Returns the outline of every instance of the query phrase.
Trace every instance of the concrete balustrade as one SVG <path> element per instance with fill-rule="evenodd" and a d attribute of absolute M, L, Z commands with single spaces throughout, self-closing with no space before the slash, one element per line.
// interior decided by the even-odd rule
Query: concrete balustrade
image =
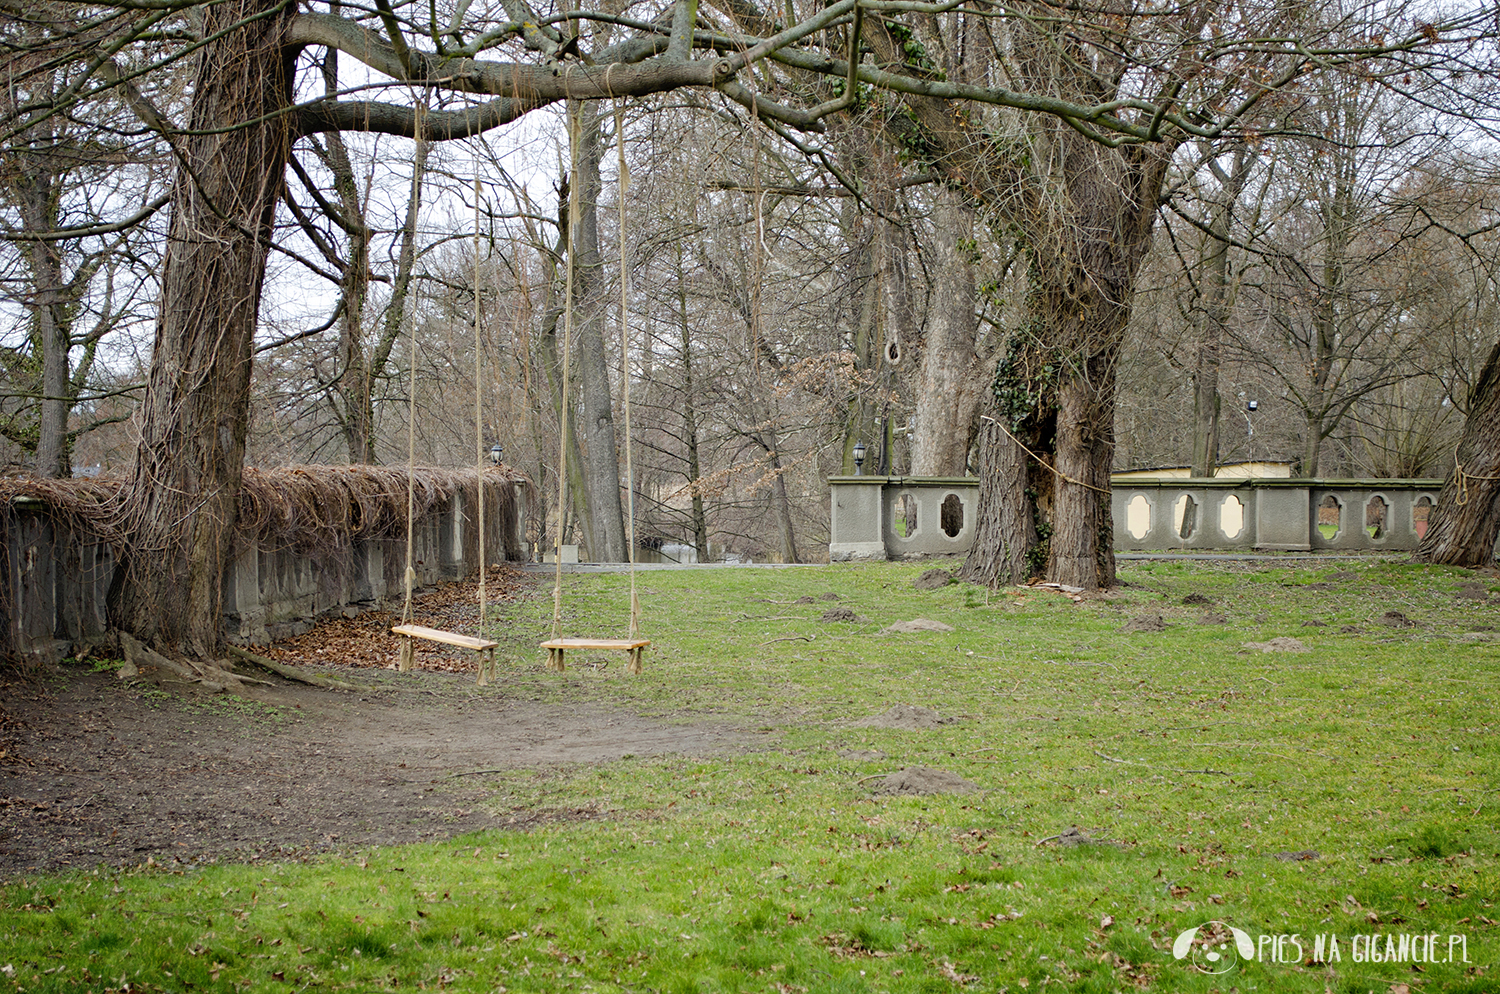
<path fill-rule="evenodd" d="M 1418 545 L 1442 485 L 1442 480 L 1200 479 L 1117 479 L 1111 493 L 1116 548 L 1123 551 L 1220 550 L 1413 550 Z M 895 559 L 965 553 L 972 547 L 979 485 L 975 478 L 830 477 L 831 504 L 830 561 Z"/>

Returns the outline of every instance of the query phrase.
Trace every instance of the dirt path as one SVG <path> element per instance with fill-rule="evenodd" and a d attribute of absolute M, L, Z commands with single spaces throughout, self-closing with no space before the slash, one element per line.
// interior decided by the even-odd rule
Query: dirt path
<path fill-rule="evenodd" d="M 486 812 L 483 777 L 450 777 L 457 770 L 545 767 L 666 753 L 708 754 L 743 750 L 754 737 L 722 722 L 670 725 L 596 705 L 542 705 L 509 698 L 502 689 L 470 695 L 471 677 L 426 672 L 413 678 L 431 691 L 347 693 L 288 684 L 256 690 L 251 698 L 168 695 L 152 686 L 122 683 L 114 675 L 73 667 L 45 676 L 0 683 L 0 878 L 38 869 L 200 860 L 243 860 L 444 838 L 485 827 L 524 827 L 542 820 L 598 817 L 598 811 L 565 809 Z"/>

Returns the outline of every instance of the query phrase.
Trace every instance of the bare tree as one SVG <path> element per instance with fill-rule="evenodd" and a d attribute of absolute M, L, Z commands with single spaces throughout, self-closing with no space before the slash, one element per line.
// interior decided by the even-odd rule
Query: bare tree
<path fill-rule="evenodd" d="M 26 326 L 15 343 L 0 351 L 10 395 L 0 409 L 0 433 L 31 456 L 37 474 L 54 478 L 71 476 L 73 440 L 98 425 L 97 419 L 70 427 L 70 414 L 91 392 L 99 349 L 107 335 L 139 319 L 140 306 L 154 289 L 147 273 L 154 254 L 148 222 L 164 202 L 156 188 L 160 163 L 155 146 L 132 139 L 117 107 L 93 104 L 73 115 L 46 116 L 18 129 L 0 149 L 0 299 L 17 306 Z M 44 4 L 0 27 L 0 40 L 8 51 L 19 53 L 12 65 L 12 83 L 0 98 L 3 119 L 18 120 L 28 107 L 48 105 L 76 83 L 81 69 L 49 57 L 52 35 L 80 30 L 68 5 Z"/>
<path fill-rule="evenodd" d="M 1494 21 L 1484 8 L 1373 39 L 1373 29 L 1332 30 L 1278 7 L 1260 12 L 1206 0 L 1162 16 L 1015 7 L 988 30 L 1001 70 L 981 82 L 943 80 L 910 42 L 929 6 L 899 1 L 869 18 L 856 0 L 845 0 L 788 18 L 783 29 L 746 3 L 723 3 L 730 29 L 711 24 L 689 0 L 651 22 L 593 9 L 547 17 L 514 0 L 496 22 L 469 5 L 392 8 L 381 0 L 371 14 L 299 9 L 262 0 L 210 4 L 100 5 L 94 38 L 74 40 L 94 72 L 48 102 L 8 118 L 0 138 L 7 142 L 102 86 L 109 52 L 126 61 L 122 81 L 193 58 L 192 107 L 181 126 L 158 114 L 142 115 L 171 138 L 180 167 L 137 468 L 126 502 L 133 565 L 116 614 L 122 626 L 161 643 L 210 654 L 219 642 L 220 581 L 239 490 L 255 325 L 292 138 L 331 131 L 367 130 L 442 141 L 479 134 L 558 100 L 640 96 L 683 88 L 713 90 L 783 132 L 817 133 L 824 118 L 858 101 L 862 85 L 901 95 L 916 116 L 910 146 L 946 178 L 1027 231 L 1036 266 L 1031 300 L 1047 331 L 1037 339 L 1057 376 L 1054 384 L 1037 381 L 1043 409 L 1055 409 L 1053 530 L 1048 570 L 1057 579 L 1091 587 L 1112 581 L 1107 498 L 1115 361 L 1163 175 L 1173 149 L 1188 139 L 1215 140 L 1240 125 L 1258 105 L 1306 75 L 1360 63 L 1389 86 L 1456 52 L 1476 64 L 1489 51 L 1473 43 Z M 376 100 L 363 90 L 297 103 L 297 55 L 307 47 L 336 48 L 395 84 Z M 741 71 L 768 59 L 797 79 L 820 75 L 841 78 L 843 93 L 811 106 L 791 87 L 782 101 L 745 85 Z M 474 104 L 424 112 L 422 95 L 436 89 L 472 94 Z M 630 33 L 616 42 L 589 24 L 621 25 Z M 852 27 L 837 53 L 822 48 L 846 22 Z M 1233 31 L 1211 30 L 1216 16 L 1236 18 Z M 1385 3 L 1377 8 L 1382 26 L 1398 15 Z M 876 58 L 863 65 L 861 38 Z"/>

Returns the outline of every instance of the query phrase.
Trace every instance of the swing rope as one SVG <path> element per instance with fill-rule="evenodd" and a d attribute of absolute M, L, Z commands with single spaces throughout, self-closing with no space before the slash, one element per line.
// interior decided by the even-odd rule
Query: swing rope
<path fill-rule="evenodd" d="M 474 367 L 477 521 L 477 553 L 479 574 L 478 593 L 478 635 L 483 638 L 487 603 L 486 588 L 486 543 L 487 537 L 485 515 L 485 455 L 483 441 L 482 402 L 483 386 L 482 367 L 482 308 L 480 250 L 480 204 L 481 190 L 478 145 L 476 141 L 473 154 L 474 211 L 473 249 L 474 253 Z"/>
<path fill-rule="evenodd" d="M 635 514 L 633 478 L 631 415 L 631 375 L 628 333 L 628 307 L 627 222 L 626 195 L 631 181 L 623 149 L 623 116 L 620 101 L 616 98 L 613 106 L 616 140 L 618 179 L 620 277 L 620 310 L 623 418 L 624 423 L 627 488 L 627 531 L 630 590 L 629 636 L 633 638 L 639 634 L 640 605 L 637 592 Z"/>
<path fill-rule="evenodd" d="M 417 358 L 416 330 L 407 299 L 402 297 L 403 318 L 408 324 L 408 375 L 409 381 L 408 404 L 407 502 L 406 568 L 404 572 L 404 596 L 402 618 L 403 625 L 411 622 L 416 574 L 414 567 L 415 467 L 415 422 Z M 421 191 L 422 177 L 419 165 L 420 156 L 414 156 L 412 180 L 408 204 L 408 213 L 413 225 Z M 424 92 L 422 100 L 415 104 L 415 134 L 417 142 L 424 141 L 426 109 L 431 92 L 430 86 Z M 401 649 L 401 670 L 409 669 L 412 661 L 413 651 L 412 639 L 406 638 Z"/>
<path fill-rule="evenodd" d="M 651 642 L 639 636 L 639 602 L 636 579 L 633 467 L 631 433 L 627 244 L 629 230 L 625 202 L 630 177 L 623 150 L 623 116 L 618 100 L 614 104 L 620 197 L 619 214 L 621 282 L 620 308 L 624 422 L 629 519 L 628 537 L 631 596 L 628 639 L 561 639 L 562 564 L 561 559 L 562 523 L 567 472 L 566 446 L 571 347 L 580 192 L 578 178 L 580 123 L 576 103 L 569 102 L 568 119 L 572 182 L 569 190 L 567 275 L 564 302 L 564 348 L 558 462 L 558 493 L 559 527 L 554 545 L 555 559 L 553 638 L 541 646 L 549 651 L 548 667 L 563 672 L 566 652 L 573 649 L 596 650 L 623 650 L 629 653 L 628 671 L 634 674 L 642 673 L 642 652 Z"/>

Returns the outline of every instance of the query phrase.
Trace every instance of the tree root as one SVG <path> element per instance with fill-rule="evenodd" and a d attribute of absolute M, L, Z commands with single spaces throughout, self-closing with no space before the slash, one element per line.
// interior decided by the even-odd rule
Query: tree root
<path fill-rule="evenodd" d="M 235 674 L 217 666 L 195 663 L 189 660 L 176 660 L 157 652 L 128 634 L 120 633 L 120 640 L 127 662 L 138 671 L 143 665 L 171 672 L 186 682 L 197 684 L 211 693 L 220 693 L 230 689 L 238 692 L 244 689 L 242 679 Z"/>
<path fill-rule="evenodd" d="M 381 688 L 370 685 L 350 683 L 332 678 L 310 673 L 299 667 L 283 664 L 231 644 L 226 647 L 231 655 L 277 674 L 289 680 L 329 689 L 361 691 L 373 691 Z"/>

